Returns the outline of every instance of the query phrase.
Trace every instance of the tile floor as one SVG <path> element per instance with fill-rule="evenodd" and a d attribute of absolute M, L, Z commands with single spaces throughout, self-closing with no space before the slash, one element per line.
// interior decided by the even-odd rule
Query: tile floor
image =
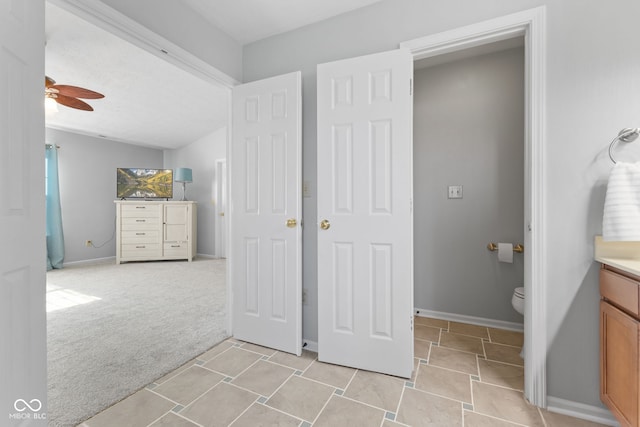
<path fill-rule="evenodd" d="M 415 368 L 413 377 L 409 380 L 318 362 L 315 353 L 305 352 L 299 357 L 231 339 L 225 341 L 178 369 L 85 422 L 81 426 L 96 427 L 129 426 L 133 427 L 258 426 L 367 426 L 436 426 L 497 427 L 520 426 L 598 426 L 598 424 L 540 410 L 527 404 L 522 395 L 524 377 L 522 360 L 519 355 L 524 336 L 520 333 L 422 317 L 417 317 L 415 323 Z"/>

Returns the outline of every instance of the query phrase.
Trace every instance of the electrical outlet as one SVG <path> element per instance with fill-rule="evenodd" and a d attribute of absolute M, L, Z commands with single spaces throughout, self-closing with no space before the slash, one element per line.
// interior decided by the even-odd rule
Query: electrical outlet
<path fill-rule="evenodd" d="M 93 245 L 91 240 L 86 240 L 85 242 L 85 246 L 87 247 L 91 247 Z"/>
<path fill-rule="evenodd" d="M 449 186 L 448 189 L 448 198 L 451 199 L 461 199 L 463 196 L 463 186 L 459 185 L 454 185 L 456 186 Z"/>

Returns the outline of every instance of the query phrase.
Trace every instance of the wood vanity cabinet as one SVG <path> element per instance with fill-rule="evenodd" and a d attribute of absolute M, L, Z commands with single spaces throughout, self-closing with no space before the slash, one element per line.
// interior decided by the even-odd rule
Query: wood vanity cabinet
<path fill-rule="evenodd" d="M 600 273 L 600 291 L 601 295 L 600 308 L 600 398 L 609 408 L 622 426 L 638 426 L 640 418 L 639 414 L 640 354 L 639 350 L 640 338 L 640 309 L 639 305 L 640 277 L 633 275 L 603 264 Z"/>

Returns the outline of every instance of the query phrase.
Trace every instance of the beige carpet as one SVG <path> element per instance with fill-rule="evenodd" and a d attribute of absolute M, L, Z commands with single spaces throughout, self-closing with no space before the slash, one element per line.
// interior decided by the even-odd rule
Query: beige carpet
<path fill-rule="evenodd" d="M 47 414 L 50 426 L 74 426 L 164 375 L 225 339 L 226 264 L 225 260 L 198 259 L 193 262 L 177 261 L 87 265 L 67 267 L 47 273 L 48 383 L 48 407 Z"/>

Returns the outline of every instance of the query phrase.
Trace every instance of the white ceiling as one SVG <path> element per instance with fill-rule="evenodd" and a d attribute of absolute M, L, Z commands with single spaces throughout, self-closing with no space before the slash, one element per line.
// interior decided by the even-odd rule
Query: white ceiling
<path fill-rule="evenodd" d="M 145 146 L 168 149 L 184 146 L 226 125 L 227 121 L 227 96 L 225 90 L 186 72 L 81 19 L 59 7 L 46 2 L 46 22 L 45 73 L 58 83 L 84 87 L 104 94 L 106 98 L 87 101 L 96 111 L 88 112 L 60 106 L 58 113 L 46 115 L 46 125 L 51 128 Z M 379 0 L 181 0 L 242 44 L 296 28 L 374 3 Z"/>
<path fill-rule="evenodd" d="M 199 13 L 206 19 L 225 32 L 241 44 L 245 44 L 330 18 L 340 14 L 376 3 L 382 0 L 182 0 L 188 5 Z"/>

